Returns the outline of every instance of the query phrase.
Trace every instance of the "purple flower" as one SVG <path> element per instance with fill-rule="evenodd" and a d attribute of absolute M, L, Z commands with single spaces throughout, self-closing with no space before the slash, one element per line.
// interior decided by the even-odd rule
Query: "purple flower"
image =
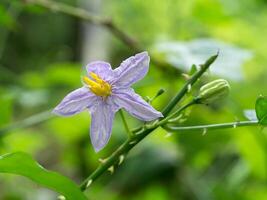
<path fill-rule="evenodd" d="M 141 79 L 147 74 L 149 67 L 149 61 L 150 59 L 147 52 L 142 52 L 123 61 L 119 67 L 113 70 L 112 69 L 109 63 L 98 61 L 90 63 L 86 66 L 88 76 L 83 77 L 84 86 L 69 93 L 53 111 L 56 114 L 64 116 L 70 116 L 80 112 L 86 109 L 88 109 L 91 114 L 91 122 L 90 135 L 92 143 L 96 152 L 100 151 L 107 143 L 110 137 L 112 129 L 112 125 L 115 113 L 120 109 L 123 108 L 132 115 L 137 118 L 144 121 L 150 121 L 163 116 L 161 113 L 156 110 L 138 95 L 130 86 Z"/>

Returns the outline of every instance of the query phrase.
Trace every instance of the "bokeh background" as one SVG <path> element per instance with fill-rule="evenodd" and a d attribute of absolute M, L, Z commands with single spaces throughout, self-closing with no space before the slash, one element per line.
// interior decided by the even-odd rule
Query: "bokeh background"
<path fill-rule="evenodd" d="M 28 152 L 46 168 L 62 173 L 79 183 L 95 169 L 99 163 L 98 159 L 107 156 L 119 146 L 127 137 L 120 117 L 116 116 L 111 140 L 105 149 L 96 154 L 92 148 L 89 136 L 90 117 L 87 111 L 69 118 L 56 117 L 50 114 L 50 110 L 69 92 L 81 86 L 81 75 L 87 62 L 95 60 L 106 60 L 116 68 L 121 61 L 134 54 L 134 50 L 125 45 L 105 28 L 87 23 L 79 19 L 16 0 L 1 0 L 0 7 L 0 153 L 4 154 L 19 151 Z M 134 86 L 135 90 L 143 96 L 153 97 L 161 87 L 167 91 L 153 102 L 153 106 L 160 110 L 179 89 L 185 81 L 180 72 L 188 72 L 192 64 L 200 64 L 211 55 L 220 50 L 220 57 L 190 95 L 194 95 L 201 83 L 220 77 L 229 81 L 231 85 L 231 93 L 228 99 L 208 106 L 195 106 L 181 124 L 192 125 L 246 120 L 244 110 L 253 109 L 257 96 L 266 94 L 267 74 L 266 66 L 267 60 L 267 2 L 263 0 L 165 0 L 130 0 L 126 1 L 82 0 L 61 0 L 60 2 L 83 8 L 97 15 L 110 18 L 121 29 L 134 38 L 151 54 L 169 64 L 166 71 L 151 63 L 149 74 L 140 82 Z M 222 199 L 263 200 L 267 199 L 267 144 L 266 131 L 258 127 L 229 129 L 220 131 L 209 131 L 204 135 L 200 132 L 175 133 L 170 136 L 165 130 L 159 129 L 132 150 L 123 164 L 113 175 L 107 173 L 94 183 L 87 192 L 90 199 L 121 200 L 176 200 L 181 199 L 196 200 Z M 46 200 L 53 199 L 56 195 L 51 191 L 40 187 L 27 179 L 17 176 L 0 174 L 0 200 L 20 200 L 25 199 Z M 127 114 L 127 120 L 132 128 L 141 123 Z"/>

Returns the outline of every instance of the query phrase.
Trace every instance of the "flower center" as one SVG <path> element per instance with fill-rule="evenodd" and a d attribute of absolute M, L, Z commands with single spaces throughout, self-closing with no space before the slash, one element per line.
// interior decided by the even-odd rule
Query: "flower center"
<path fill-rule="evenodd" d="M 89 78 L 86 76 L 83 77 L 83 81 L 88 85 L 90 89 L 95 95 L 105 97 L 109 96 L 111 93 L 111 86 L 110 84 L 106 82 L 102 79 L 96 74 L 92 72 L 90 72 L 90 78 Z"/>

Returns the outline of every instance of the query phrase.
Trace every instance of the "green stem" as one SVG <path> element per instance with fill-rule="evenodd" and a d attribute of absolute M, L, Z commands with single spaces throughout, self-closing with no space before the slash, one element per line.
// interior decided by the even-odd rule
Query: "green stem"
<path fill-rule="evenodd" d="M 162 113 L 165 116 L 167 116 L 175 106 L 176 104 L 180 102 L 180 101 L 188 91 L 188 88 L 191 88 L 192 86 L 203 74 L 210 66 L 216 59 L 218 56 L 218 52 L 217 54 L 211 57 L 202 65 L 200 70 L 190 78 L 187 82 L 177 94 L 169 103 L 163 110 Z"/>
<path fill-rule="evenodd" d="M 125 157 L 128 152 L 154 130 L 158 128 L 159 126 L 164 124 L 168 122 L 162 120 L 155 124 L 142 127 L 141 129 L 137 130 L 136 131 L 135 135 L 133 135 L 125 142 L 113 153 L 99 165 L 99 166 L 85 181 L 84 180 L 80 186 L 81 190 L 84 191 L 90 186 L 92 182 L 96 180 L 99 177 L 112 166 L 117 162 L 119 162 L 119 160 L 121 156 Z M 185 109 L 189 107 L 190 105 L 194 105 L 192 103 L 188 103 L 188 104 L 182 107 L 177 111 L 174 113 L 178 114 L 178 111 L 181 112 Z"/>
<path fill-rule="evenodd" d="M 135 129 L 136 131 L 134 136 L 130 138 L 125 142 L 113 153 L 102 163 L 101 163 L 95 171 L 85 179 L 80 186 L 81 190 L 84 191 L 90 186 L 92 182 L 96 180 L 99 177 L 112 166 L 117 162 L 119 162 L 121 156 L 125 156 L 128 152 L 148 135 L 157 128 L 168 122 L 164 119 L 168 118 L 169 119 L 167 116 L 187 92 L 188 86 L 192 86 L 203 74 L 216 59 L 218 55 L 219 54 L 216 54 L 208 59 L 201 67 L 201 69 L 189 79 L 181 90 L 171 101 L 166 107 L 163 112 L 165 117 L 156 123 L 139 128 Z M 189 106 L 195 104 L 193 103 L 197 103 L 193 101 L 183 106 L 175 112 L 171 116 L 178 114 L 178 112 L 181 112 Z"/>
<path fill-rule="evenodd" d="M 181 107 L 174 112 L 170 114 L 170 115 L 166 117 L 159 122 L 159 125 L 162 125 L 166 123 L 170 120 L 178 115 L 182 111 L 191 106 L 197 104 L 197 102 L 194 98 L 193 100 L 186 104 Z"/>
<path fill-rule="evenodd" d="M 257 126 L 259 125 L 258 121 L 242 121 L 240 122 L 232 122 L 228 123 L 212 124 L 207 125 L 189 126 L 183 126 L 185 127 L 179 126 L 163 126 L 163 128 L 169 131 L 177 132 L 182 131 L 203 131 L 204 133 L 209 130 L 223 129 L 232 128 L 247 126 Z"/>
<path fill-rule="evenodd" d="M 121 156 L 125 156 L 128 152 L 142 140 L 150 133 L 158 127 L 152 127 L 154 128 L 144 129 L 142 130 L 136 134 L 136 135 L 131 138 L 130 138 L 125 142 L 103 162 L 99 165 L 97 169 L 87 178 L 82 183 L 80 186 L 81 190 L 84 191 L 90 186 L 90 184 L 103 174 L 106 171 L 117 162 L 119 162 L 119 160 Z"/>
<path fill-rule="evenodd" d="M 119 112 L 123 123 L 126 130 L 126 132 L 127 132 L 129 137 L 132 137 L 133 134 L 129 128 L 129 127 L 126 120 L 122 109 L 120 109 Z"/>

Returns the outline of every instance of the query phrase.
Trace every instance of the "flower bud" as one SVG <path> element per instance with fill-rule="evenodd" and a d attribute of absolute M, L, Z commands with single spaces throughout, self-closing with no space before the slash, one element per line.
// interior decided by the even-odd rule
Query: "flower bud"
<path fill-rule="evenodd" d="M 229 83 L 226 80 L 222 79 L 217 79 L 219 80 L 215 80 L 204 85 L 200 88 L 200 91 L 198 96 L 196 99 L 198 103 L 208 104 L 212 103 L 212 102 L 223 98 L 227 96 L 229 92 L 230 88 L 230 87 Z"/>

